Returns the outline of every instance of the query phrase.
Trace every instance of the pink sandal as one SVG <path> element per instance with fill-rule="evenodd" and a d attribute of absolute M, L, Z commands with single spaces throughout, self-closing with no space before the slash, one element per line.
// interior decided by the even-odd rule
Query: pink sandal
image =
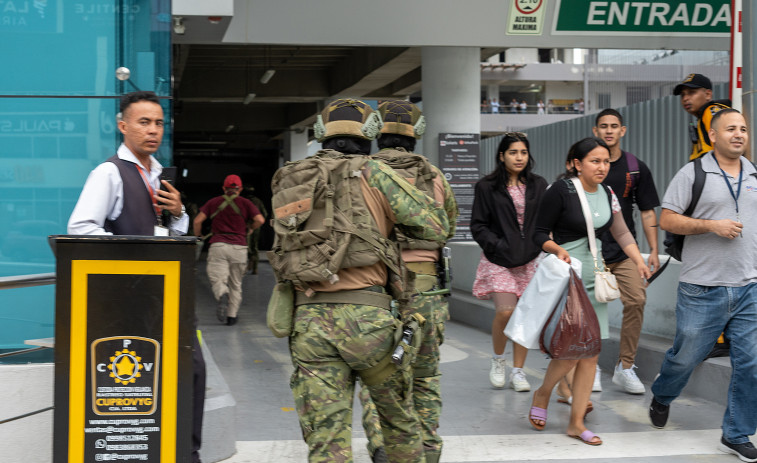
<path fill-rule="evenodd" d="M 547 416 L 547 410 L 539 407 L 532 406 L 530 410 L 529 417 L 529 422 L 535 429 L 540 431 L 543 430 L 546 424 Z M 536 421 L 543 421 L 545 424 L 540 424 Z"/>
<path fill-rule="evenodd" d="M 587 429 L 587 430 L 583 431 L 579 436 L 568 434 L 569 437 L 577 439 L 588 445 L 595 446 L 602 445 L 602 440 L 597 436 L 593 433 Z M 594 438 L 600 439 L 597 441 L 593 441 Z"/>

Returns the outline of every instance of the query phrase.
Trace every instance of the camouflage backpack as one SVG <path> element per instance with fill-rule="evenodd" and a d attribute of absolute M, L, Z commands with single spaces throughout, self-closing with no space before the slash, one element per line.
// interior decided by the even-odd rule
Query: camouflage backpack
<path fill-rule="evenodd" d="M 370 156 L 384 163 L 393 169 L 403 178 L 427 196 L 435 199 L 434 179 L 438 174 L 426 158 L 420 155 L 406 151 L 401 149 L 384 149 Z M 434 241 L 411 238 L 402 233 L 401 227 L 395 227 L 396 239 L 402 249 L 416 249 L 435 250 L 443 247 L 444 243 Z"/>
<path fill-rule="evenodd" d="M 337 272 L 341 269 L 371 265 L 381 261 L 386 264 L 390 272 L 390 288 L 395 295 L 404 290 L 399 251 L 396 245 L 381 235 L 368 209 L 361 190 L 361 168 L 368 158 L 364 156 L 348 156 L 332 150 L 321 150 L 312 157 L 296 162 L 290 162 L 276 172 L 272 180 L 273 227 L 275 234 L 273 249 L 267 254 L 279 281 L 291 281 L 304 290 L 309 290 L 308 282 L 327 281 L 335 284 L 338 280 Z"/>

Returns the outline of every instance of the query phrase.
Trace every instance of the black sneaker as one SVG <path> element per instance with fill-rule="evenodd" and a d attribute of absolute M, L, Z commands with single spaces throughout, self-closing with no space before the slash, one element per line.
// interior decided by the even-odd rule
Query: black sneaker
<path fill-rule="evenodd" d="M 237 317 L 227 317 L 227 323 L 225 323 L 229 326 L 235 325 L 236 324 L 238 320 Z"/>
<path fill-rule="evenodd" d="M 229 298 L 228 294 L 223 294 L 220 298 L 217 305 L 216 315 L 218 320 L 223 323 L 227 323 L 227 318 L 226 314 L 228 309 L 229 302 Z"/>
<path fill-rule="evenodd" d="M 724 437 L 721 437 L 721 442 L 718 449 L 724 453 L 737 455 L 739 459 L 745 462 L 757 462 L 757 450 L 752 443 L 748 441 L 741 444 L 733 444 L 726 441 Z"/>
<path fill-rule="evenodd" d="M 664 428 L 667 422 L 669 414 L 669 405 L 664 405 L 660 403 L 653 397 L 649 409 L 649 416 L 653 427 L 660 429 Z"/>

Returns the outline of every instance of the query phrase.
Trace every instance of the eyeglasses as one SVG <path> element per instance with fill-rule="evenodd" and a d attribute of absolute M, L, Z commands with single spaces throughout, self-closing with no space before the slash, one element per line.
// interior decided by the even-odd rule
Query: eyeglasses
<path fill-rule="evenodd" d="M 507 132 L 503 135 L 506 137 L 523 138 L 527 138 L 527 134 L 523 132 Z"/>

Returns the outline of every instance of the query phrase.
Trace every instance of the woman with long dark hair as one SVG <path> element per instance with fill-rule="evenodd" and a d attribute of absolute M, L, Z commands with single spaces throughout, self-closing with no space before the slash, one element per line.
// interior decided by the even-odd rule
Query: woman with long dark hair
<path fill-rule="evenodd" d="M 502 388 L 506 385 L 504 352 L 507 340 L 504 330 L 520 297 L 534 274 L 537 266 L 536 258 L 542 250 L 533 242 L 536 213 L 547 185 L 546 179 L 532 173 L 534 163 L 526 133 L 512 132 L 505 135 L 497 149 L 495 170 L 476 184 L 470 227 L 474 238 L 483 250 L 473 287 L 473 295 L 479 299 L 494 300 L 495 316 L 492 326 L 493 356 L 489 375 L 492 386 Z M 509 385 L 516 391 L 529 391 L 530 387 L 523 369 L 527 353 L 527 348 L 513 343 L 513 368 Z"/>
<path fill-rule="evenodd" d="M 574 258 L 582 262 L 582 279 L 599 320 L 602 339 L 608 338 L 607 304 L 597 302 L 594 296 L 594 262 L 588 243 L 586 223 L 576 188 L 571 179 L 578 178 L 585 192 L 597 238 L 608 229 L 626 254 L 638 267 L 640 278 L 649 278 L 651 273 L 623 219 L 620 206 L 611 188 L 602 184 L 610 168 L 610 152 L 605 142 L 597 138 L 586 138 L 574 144 L 569 150 L 566 174 L 551 185 L 545 194 L 537 219 L 535 241 L 540 248 L 568 263 Z M 542 386 L 535 391 L 529 417 L 530 424 L 537 430 L 544 429 L 547 419 L 547 407 L 551 393 L 557 383 L 573 369 L 571 414 L 567 434 L 590 445 L 600 445 L 603 441 L 585 427 L 584 420 L 589 402 L 598 356 L 589 359 L 573 360 L 551 359 Z M 598 252 L 601 257 L 601 240 L 596 239 Z M 597 264 L 600 268 L 605 264 L 600 260 Z"/>

